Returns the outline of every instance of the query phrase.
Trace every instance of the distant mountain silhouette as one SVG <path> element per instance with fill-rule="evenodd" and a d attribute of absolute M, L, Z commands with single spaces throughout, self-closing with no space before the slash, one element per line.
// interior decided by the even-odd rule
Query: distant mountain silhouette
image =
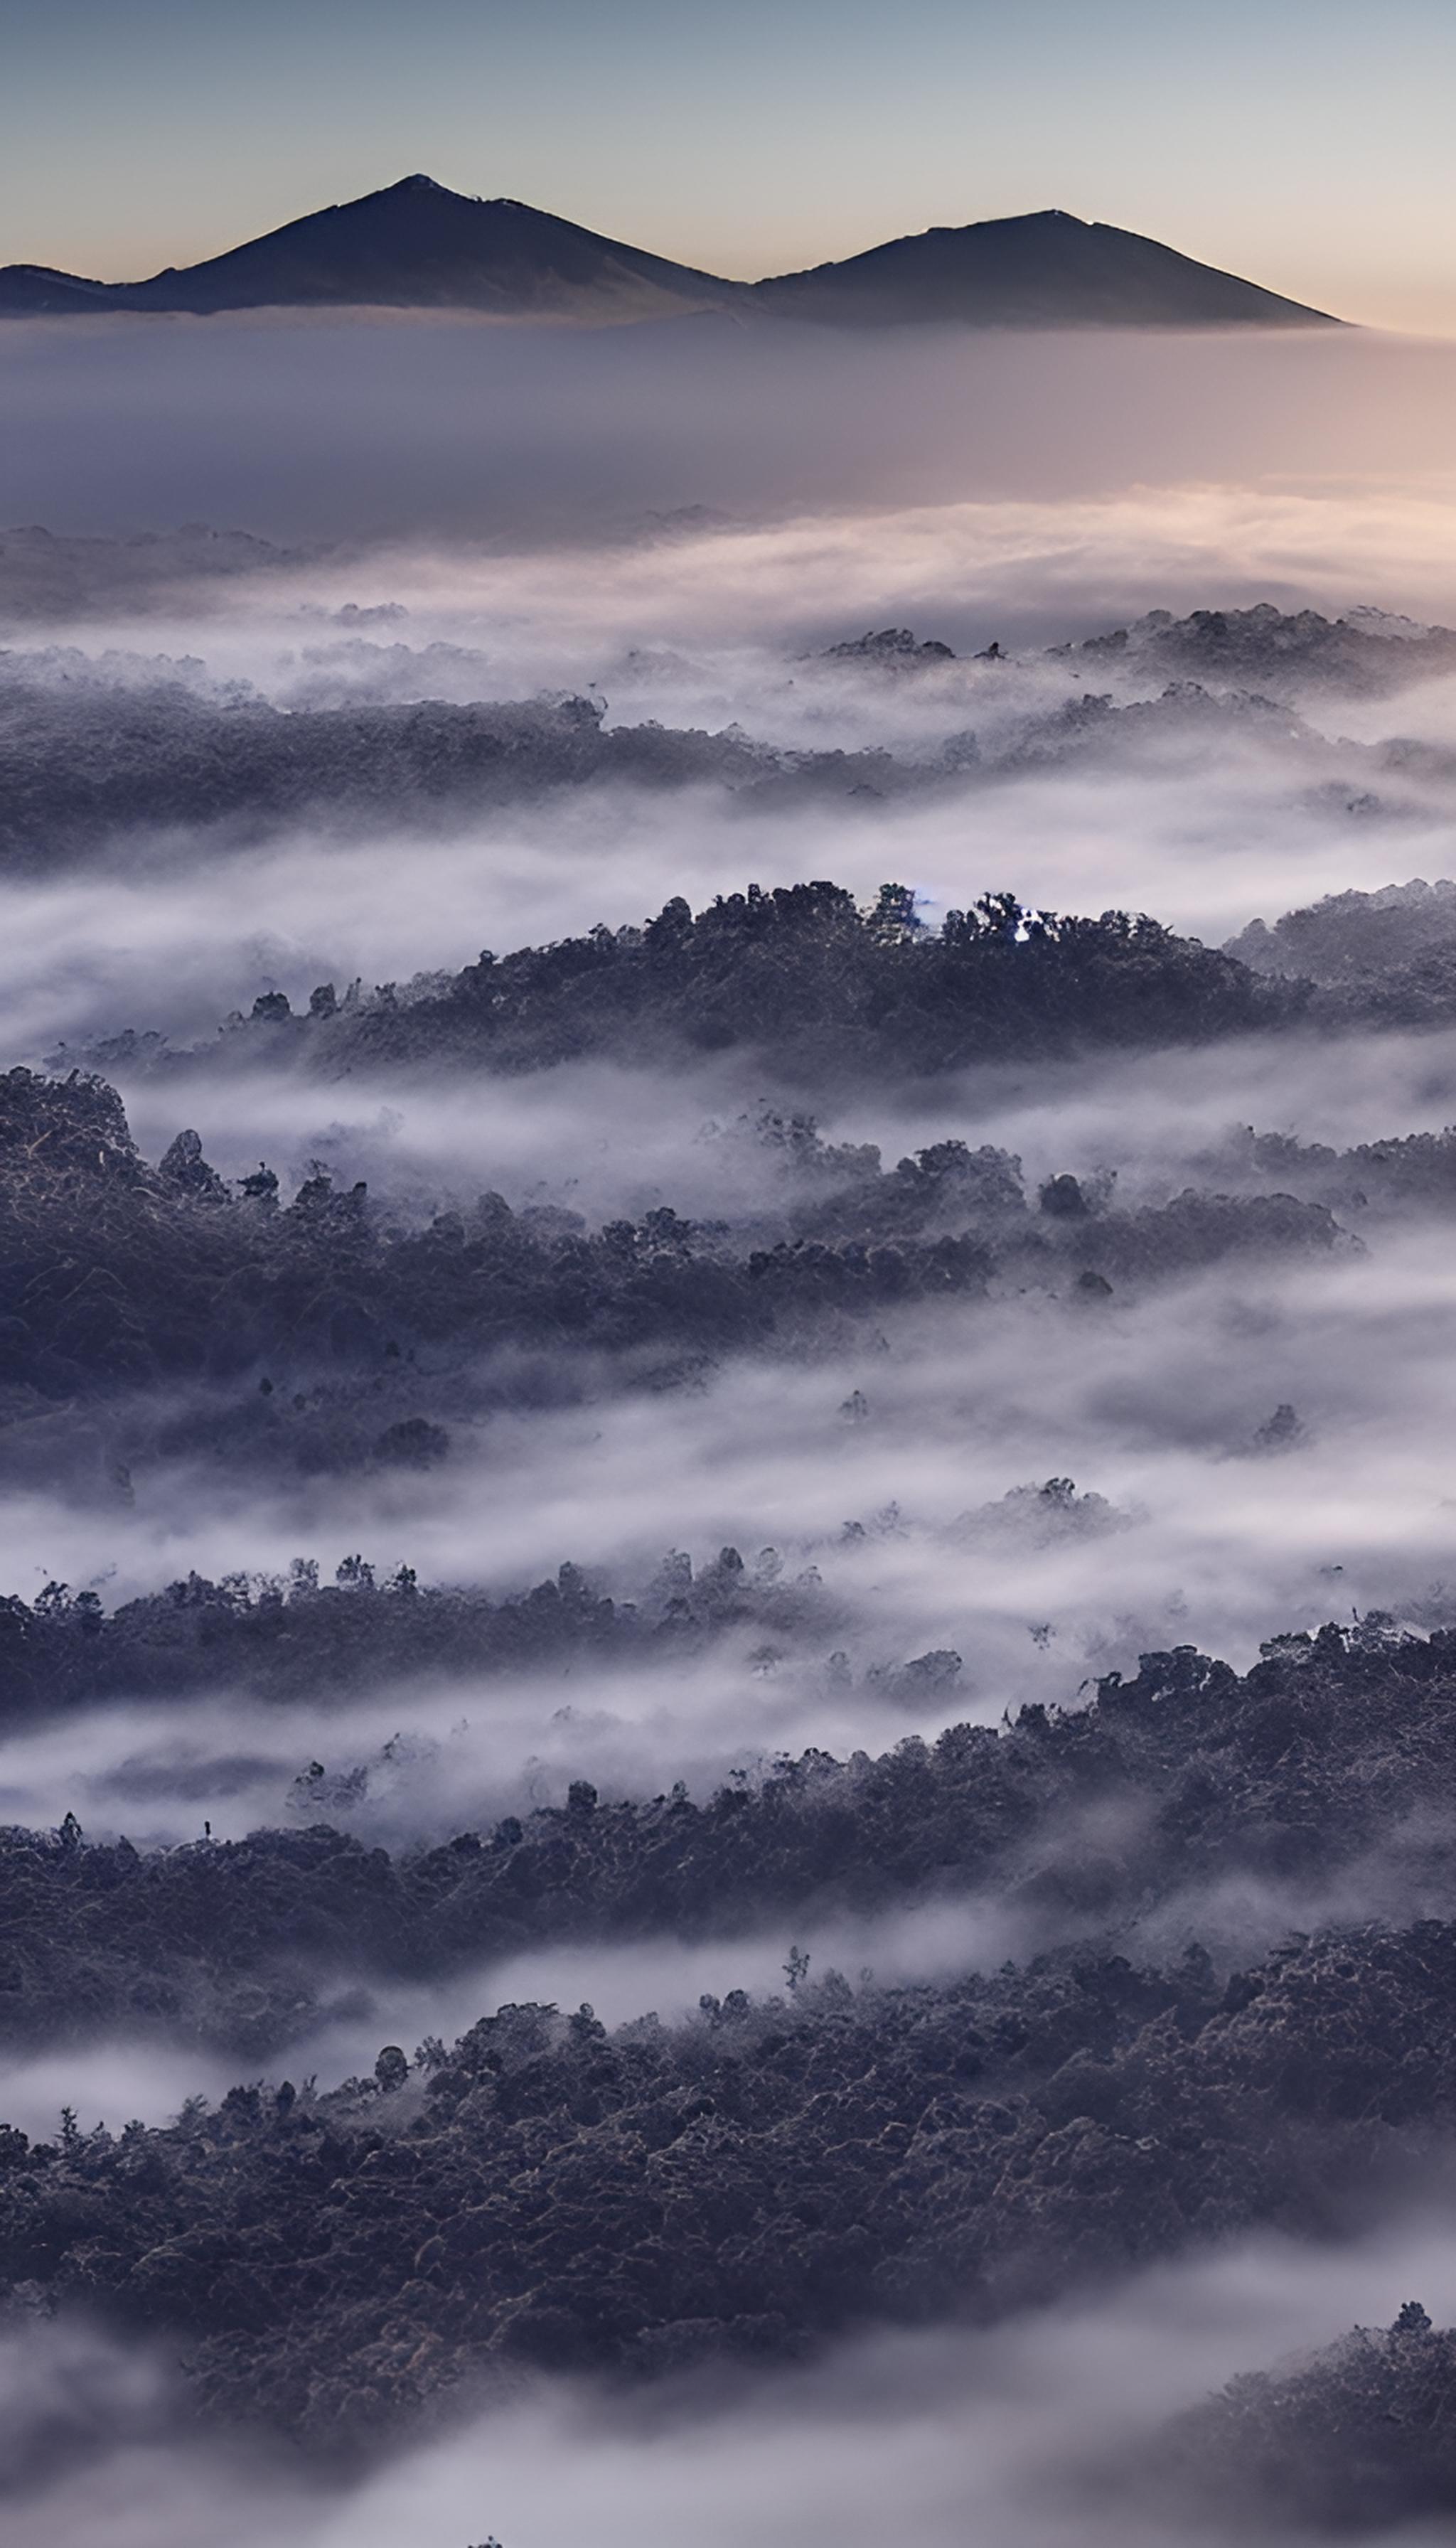
<path fill-rule="evenodd" d="M 0 268 L 0 316 L 70 315 L 125 306 L 124 290 L 42 266 L 16 265 Z"/>
<path fill-rule="evenodd" d="M 680 265 L 515 202 L 467 198 L 419 174 L 353 202 L 317 212 L 219 256 L 134 284 L 109 285 L 34 264 L 0 268 L 0 316 L 54 316 L 116 311 L 210 314 L 255 308 L 359 306 L 469 310 L 501 316 L 614 321 L 722 310 L 849 326 L 935 322 L 1030 327 L 1336 324 L 1330 318 L 1132 233 L 1050 212 L 903 237 L 847 260 L 746 286 Z"/>
<path fill-rule="evenodd" d="M 105 286 L 33 266 L 0 268 L 0 313 L 52 315 L 98 309 L 210 314 L 260 307 L 373 306 L 471 310 L 501 315 L 603 319 L 669 316 L 726 303 L 744 290 L 514 202 L 467 198 L 417 174 L 354 202 L 317 212 L 216 257 L 131 285 Z"/>
<path fill-rule="evenodd" d="M 899 238 L 850 259 L 763 281 L 755 287 L 754 302 L 781 316 L 844 325 L 956 321 L 984 326 L 1086 326 L 1324 325 L 1341 323 L 1323 314 L 1194 260 L 1139 234 L 1048 211 Z"/>

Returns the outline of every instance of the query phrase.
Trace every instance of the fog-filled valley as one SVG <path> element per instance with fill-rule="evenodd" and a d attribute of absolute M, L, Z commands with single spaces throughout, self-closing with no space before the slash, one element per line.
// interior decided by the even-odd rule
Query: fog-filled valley
<path fill-rule="evenodd" d="M 912 2542 L 1444 2537 L 1456 2507 L 1452 2447 L 1456 1704 L 1456 659 L 1447 347 L 1366 338 L 758 337 L 717 317 L 599 331 L 367 318 L 10 322 L 0 638 L 0 2258 L 7 2536 L 82 2548 L 297 2540 Z"/>

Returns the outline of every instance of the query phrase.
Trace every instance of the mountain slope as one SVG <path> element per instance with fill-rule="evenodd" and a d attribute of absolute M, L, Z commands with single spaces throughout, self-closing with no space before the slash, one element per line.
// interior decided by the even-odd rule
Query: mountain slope
<path fill-rule="evenodd" d="M 71 314 L 113 306 L 117 288 L 41 266 L 18 264 L 0 268 L 0 316 L 27 316 Z"/>
<path fill-rule="evenodd" d="M 201 313 L 263 307 L 355 305 L 467 309 L 503 315 L 602 318 L 667 316 L 729 302 L 744 290 L 513 202 L 466 198 L 419 174 L 343 206 L 331 206 L 190 268 L 168 270 L 136 285 L 98 286 L 30 266 L 0 269 L 0 309 L 46 313 L 83 308 Z"/>
<path fill-rule="evenodd" d="M 1104 224 L 1086 224 L 1058 210 L 898 238 L 848 260 L 766 280 L 755 286 L 754 303 L 783 317 L 847 325 L 947 321 L 1003 326 L 1331 325 L 1341 323 L 1325 315 L 1179 254 L 1157 242 Z"/>
<path fill-rule="evenodd" d="M 211 259 L 132 284 L 108 285 L 32 264 L 0 268 L 0 316 L 41 316 L 117 311 L 208 314 L 255 308 L 359 306 L 470 310 L 501 316 L 607 321 L 669 317 L 710 309 L 849 326 L 936 322 L 1027 327 L 1077 326 L 1327 325 L 1338 321 L 1133 233 L 1049 212 L 897 239 L 848 260 L 747 286 L 675 263 L 512 201 L 470 199 L 417 174 L 354 202 L 321 210 Z"/>

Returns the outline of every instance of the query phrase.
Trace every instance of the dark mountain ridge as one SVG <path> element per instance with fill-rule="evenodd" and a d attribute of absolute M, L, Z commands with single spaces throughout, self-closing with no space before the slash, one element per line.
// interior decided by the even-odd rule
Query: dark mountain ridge
<path fill-rule="evenodd" d="M 468 310 L 506 317 L 614 322 L 715 310 L 845 325 L 950 322 L 999 326 L 1337 324 L 1328 317 L 1129 232 L 1053 211 L 902 237 L 846 260 L 749 286 L 676 263 L 510 200 L 467 198 L 418 173 L 353 202 L 320 210 L 218 256 L 134 283 L 110 284 L 28 263 L 0 267 L 0 316 L 27 317 L 125 312 L 205 314 L 270 307 L 377 307 Z"/>
<path fill-rule="evenodd" d="M 646 318 L 723 304 L 738 288 L 509 200 L 477 201 L 416 175 L 346 205 L 323 208 L 221 255 L 133 284 L 106 285 L 31 266 L 0 269 L 0 310 L 50 316 L 79 308 L 204 314 L 257 307 L 372 306 L 467 309 L 509 316 Z"/>
<path fill-rule="evenodd" d="M 1325 315 L 1185 256 L 1149 238 L 1103 224 L 1089 224 L 1056 209 L 898 238 L 849 259 L 763 281 L 755 289 L 755 303 L 784 317 L 845 325 L 957 321 L 984 327 L 1116 326 L 1324 325 L 1341 323 Z"/>

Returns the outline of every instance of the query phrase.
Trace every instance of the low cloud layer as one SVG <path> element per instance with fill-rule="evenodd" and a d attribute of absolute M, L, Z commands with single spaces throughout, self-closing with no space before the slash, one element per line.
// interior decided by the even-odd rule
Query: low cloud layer
<path fill-rule="evenodd" d="M 432 318 L 266 318 L 9 324 L 5 424 L 12 455 L 11 513 L 67 532 L 115 531 L 202 516 L 294 542 L 437 529 L 458 536 L 669 516 L 684 507 L 774 509 L 896 500 L 952 502 L 971 486 L 1001 498 L 1068 500 L 1143 483 L 1418 474 L 1446 467 L 1450 359 L 1443 345 L 1363 336 L 1026 336 L 923 330 L 888 344 L 788 327 L 759 334 L 712 318 L 629 330 L 545 332 Z"/>
<path fill-rule="evenodd" d="M 1382 339 L 757 338 L 716 318 L 597 335 L 360 318 L 12 326 L 0 407 L 17 531 L 0 537 L 0 731 L 10 801 L 0 871 L 1 1066 L 100 1067 L 130 1111 L 102 1178 L 74 1121 L 7 1082 L 0 1418 L 3 1659 L 17 1694 L 0 1740 L 0 1821 L 41 1835 L 17 1880 L 82 1889 L 122 1832 L 183 1891 L 217 1841 L 332 1829 L 414 1869 L 455 1836 L 618 1801 L 758 1797 L 784 1754 L 873 1755 L 1032 1708 L 1076 1720 L 1098 1678 L 1193 1646 L 1246 1669 L 1269 1640 L 1339 1622 L 1328 1671 L 1440 1674 L 1456 1601 L 1451 1407 L 1456 999 L 1441 896 L 1274 923 L 1321 897 L 1448 876 L 1456 780 L 1449 480 L 1451 349 Z M 362 2481 L 198 2427 L 166 2312 L 118 2343 L 69 2284 L 53 2319 L 32 2255 L 7 2318 L 16 2548 L 228 2548 L 634 2541 L 1154 2543 L 1211 2531 L 1129 2502 L 1125 2472 L 1162 2422 L 1237 2374 L 1420 2302 L 1456 2319 L 1456 2259 L 1407 2150 L 1318 2236 L 1232 2240 L 1212 2218 L 1173 2260 L 978 2331 L 876 2332 L 810 2358 L 620 2391 L 524 2375 L 442 2411 Z M 928 1990 L 1051 1954 L 1193 1965 L 1205 2027 L 1238 2014 L 1237 1966 L 1338 1933 L 1451 1916 L 1445 1827 L 1399 1724 L 1376 1836 L 1333 1847 L 1333 1772 L 1300 1711 L 1305 1645 L 1250 1686 L 1238 1741 L 1272 1796 L 1270 1849 L 1112 1899 L 1035 1879 L 1154 1828 L 1146 1794 L 1047 1817 L 1046 1866 L 906 1888 L 715 1896 L 699 1919 L 521 1926 L 502 1949 L 371 1970 L 340 1940 L 305 1959 L 288 2064 L 325 2089 L 510 2002 L 592 2003 L 604 2025 L 797 1987 L 790 1956 Z M 517 1047 L 449 1038 L 451 985 L 479 955 L 638 929 L 668 904 L 832 877 L 904 947 L 988 892 L 1020 896 L 1007 946 L 1032 945 L 1042 912 L 1140 911 L 1215 948 L 1262 918 L 1236 1015 L 1209 958 L 1174 953 L 1192 1015 L 1059 1043 L 1040 991 L 999 1046 L 934 1046 L 891 968 L 832 971 L 861 1041 L 789 1044 L 806 970 L 743 975 L 765 1015 L 675 1043 L 644 992 L 637 1041 L 549 996 L 554 955 Z M 76 2008 L 15 2040 L 0 2115 L 36 2138 L 161 2123 L 259 2074 L 279 1966 L 223 1970 L 235 2027 L 78 1959 Z M 430 1663 L 395 1622 L 436 1586 L 471 1588 Z M 361 983 L 358 1038 L 277 1022 Z M 1156 1832 L 1193 1829 L 1206 1789 L 1167 1783 Z M 649 2162 L 696 2167 L 700 2113 Z M 1141 621 L 1270 602 L 1257 624 Z M 158 1595 L 130 1647 L 109 1613 Z M 1115 970 L 1118 933 L 1065 943 Z M 1304 949 L 1319 994 L 1279 987 Z"/>

